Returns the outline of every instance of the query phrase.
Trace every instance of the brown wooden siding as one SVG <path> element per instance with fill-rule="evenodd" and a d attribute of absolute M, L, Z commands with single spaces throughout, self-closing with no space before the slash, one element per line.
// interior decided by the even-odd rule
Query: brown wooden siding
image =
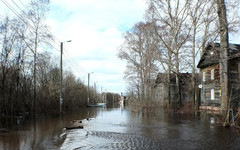
<path fill-rule="evenodd" d="M 205 82 L 202 81 L 201 100 L 201 105 L 204 106 L 220 106 L 221 95 L 220 80 L 219 65 L 213 65 L 211 66 L 210 66 L 203 68 L 200 70 L 201 80 L 203 79 L 203 72 L 205 72 Z M 240 104 L 240 64 L 239 60 L 235 60 L 237 61 L 231 61 L 229 64 L 229 89 L 230 99 L 232 100 L 231 104 L 233 107 L 237 106 L 236 107 Z M 211 89 L 214 89 L 214 100 L 211 100 Z M 214 80 L 211 80 L 211 70 L 214 69 Z"/>
<path fill-rule="evenodd" d="M 210 83 L 214 83 L 212 82 L 219 83 L 220 81 L 219 66 L 220 65 L 213 65 L 215 66 L 210 66 L 203 69 L 202 68 L 200 74 L 201 76 L 201 80 L 203 77 L 203 73 L 201 72 L 205 72 L 205 83 L 209 84 Z M 211 80 L 211 70 L 214 69 L 214 80 Z"/>
<path fill-rule="evenodd" d="M 220 88 L 220 78 L 219 69 L 219 65 L 214 65 L 206 67 L 205 68 L 200 70 L 201 80 L 203 77 L 202 78 L 203 73 L 201 72 L 205 72 L 205 82 L 202 82 L 202 86 L 201 101 L 201 105 L 208 106 L 219 106 L 220 104 L 220 99 L 221 95 Z M 214 89 L 214 100 L 211 100 L 211 89 Z M 212 81 L 211 76 L 211 70 L 214 69 L 214 78 Z"/>
<path fill-rule="evenodd" d="M 229 63 L 229 71 L 230 69 L 229 74 L 229 82 L 231 83 L 238 82 L 239 81 L 239 77 L 238 62 L 236 61 L 231 61 L 233 62 Z"/>

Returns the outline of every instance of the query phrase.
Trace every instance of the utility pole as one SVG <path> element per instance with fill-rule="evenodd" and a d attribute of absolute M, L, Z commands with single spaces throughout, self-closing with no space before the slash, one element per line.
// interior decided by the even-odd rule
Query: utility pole
<path fill-rule="evenodd" d="M 88 93 L 87 103 L 89 106 L 89 83 L 90 77 L 90 73 L 88 73 L 88 82 L 87 95 Z"/>
<path fill-rule="evenodd" d="M 97 82 L 94 82 L 94 101 L 95 103 L 98 102 L 98 98 L 97 89 Z"/>
<path fill-rule="evenodd" d="M 102 90 L 103 87 L 101 87 L 101 101 L 104 102 L 104 96 Z"/>
<path fill-rule="evenodd" d="M 113 101 L 112 99 L 113 109 L 114 107 L 114 92 L 113 94 Z"/>
<path fill-rule="evenodd" d="M 107 90 L 105 88 L 105 102 L 107 105 Z"/>
<path fill-rule="evenodd" d="M 63 46 L 63 42 L 61 42 L 61 46 L 59 47 L 61 47 L 60 56 L 60 113 L 62 113 L 62 105 L 63 101 L 62 96 L 62 60 Z"/>
<path fill-rule="evenodd" d="M 60 113 L 62 113 L 62 106 L 63 102 L 62 93 L 62 79 L 63 81 L 62 72 L 63 72 L 62 65 L 62 60 L 63 48 L 63 44 L 64 42 L 61 42 L 60 47 L 61 51 L 60 49 L 60 106 L 59 104 L 60 108 Z M 71 40 L 67 41 L 66 42 L 71 42 Z"/>
<path fill-rule="evenodd" d="M 87 102 L 88 106 L 89 105 L 90 93 L 88 92 L 90 92 L 89 88 L 90 78 L 90 73 L 88 73 L 88 82 L 87 95 L 88 93 Z M 93 73 L 92 71 L 91 73 Z"/>

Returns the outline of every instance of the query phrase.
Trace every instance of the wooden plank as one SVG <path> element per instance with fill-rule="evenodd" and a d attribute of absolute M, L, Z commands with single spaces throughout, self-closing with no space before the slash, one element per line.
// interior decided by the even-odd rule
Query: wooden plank
<path fill-rule="evenodd" d="M 83 125 L 81 120 L 75 120 L 71 122 L 71 125 L 70 123 L 67 127 L 66 125 L 66 130 L 77 129 L 83 129 Z"/>

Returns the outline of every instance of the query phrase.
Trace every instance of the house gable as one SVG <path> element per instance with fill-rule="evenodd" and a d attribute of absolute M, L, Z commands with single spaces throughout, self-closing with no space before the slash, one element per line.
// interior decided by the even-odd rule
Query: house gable
<path fill-rule="evenodd" d="M 208 66 L 214 65 L 219 63 L 219 58 L 220 44 L 218 43 L 209 43 L 204 50 L 200 60 L 197 66 L 199 68 L 204 68 Z M 240 58 L 240 45 L 238 44 L 229 44 L 229 59 L 233 59 Z"/>
<path fill-rule="evenodd" d="M 200 60 L 197 66 L 199 69 L 200 67 L 200 73 L 202 81 L 201 80 L 202 85 L 201 94 L 201 104 L 202 108 L 216 107 L 220 107 L 221 103 L 221 96 L 220 75 L 220 66 L 219 59 L 220 45 L 219 43 L 216 43 L 212 44 L 208 44 L 206 48 L 204 50 Z M 236 44 L 229 44 L 229 55 L 228 59 L 229 65 L 229 89 L 231 101 L 231 106 L 234 108 L 240 107 L 240 71 L 239 67 L 240 61 L 240 45 Z"/>

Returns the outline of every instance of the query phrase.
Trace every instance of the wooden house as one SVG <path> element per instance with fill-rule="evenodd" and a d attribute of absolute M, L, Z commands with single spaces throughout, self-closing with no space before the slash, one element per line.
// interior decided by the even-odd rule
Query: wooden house
<path fill-rule="evenodd" d="M 212 44 L 208 44 L 204 50 L 200 60 L 197 66 L 200 70 L 201 82 L 201 104 L 200 108 L 204 109 L 208 109 L 219 110 L 221 105 L 221 101 L 220 72 L 219 56 L 220 44 L 218 43 L 210 43 Z M 231 107 L 234 108 L 238 108 L 240 105 L 240 45 L 236 44 L 229 44 L 229 54 L 228 59 L 229 59 L 228 63 L 229 67 L 229 95 L 231 103 Z"/>
<path fill-rule="evenodd" d="M 168 84 L 168 78 L 167 80 L 168 75 L 165 73 L 158 73 L 158 75 L 155 82 L 155 94 L 154 100 L 160 102 L 163 106 L 167 106 L 169 94 L 170 94 L 170 97 L 171 104 L 177 103 L 178 96 L 176 84 L 176 75 L 172 73 L 170 76 L 170 93 L 169 93 Z M 187 103 L 191 103 L 193 98 L 192 97 L 192 92 L 191 78 L 191 74 L 189 73 L 181 73 L 179 74 L 180 84 L 181 101 L 181 105 L 183 105 Z"/>

